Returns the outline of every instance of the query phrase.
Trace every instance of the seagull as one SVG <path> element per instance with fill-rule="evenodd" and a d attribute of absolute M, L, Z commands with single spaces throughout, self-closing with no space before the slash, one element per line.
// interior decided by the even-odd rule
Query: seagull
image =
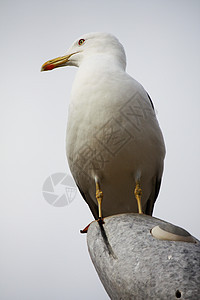
<path fill-rule="evenodd" d="M 136 213 L 152 215 L 154 205 L 160 189 L 165 153 L 165 146 L 162 133 L 157 120 L 152 100 L 141 84 L 126 73 L 126 55 L 123 47 L 116 37 L 110 34 L 97 32 L 83 35 L 74 42 L 65 55 L 45 62 L 42 66 L 41 71 L 52 70 L 59 67 L 70 66 L 78 67 L 71 93 L 67 128 L 66 149 L 69 167 L 81 194 L 87 203 L 95 219 L 100 220 L 104 217 L 124 213 Z"/>

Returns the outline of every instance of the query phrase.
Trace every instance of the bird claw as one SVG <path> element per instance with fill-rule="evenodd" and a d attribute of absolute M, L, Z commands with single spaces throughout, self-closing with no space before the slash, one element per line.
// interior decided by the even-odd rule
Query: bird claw
<path fill-rule="evenodd" d="M 104 221 L 103 218 L 99 218 L 97 221 L 98 223 L 102 225 L 106 223 Z"/>

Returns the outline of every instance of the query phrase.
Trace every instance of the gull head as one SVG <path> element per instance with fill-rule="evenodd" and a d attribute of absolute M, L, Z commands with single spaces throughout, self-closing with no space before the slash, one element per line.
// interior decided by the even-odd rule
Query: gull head
<path fill-rule="evenodd" d="M 106 56 L 111 59 L 113 58 L 119 62 L 124 70 L 126 66 L 126 58 L 123 46 L 121 44 L 116 37 L 110 34 L 106 33 L 101 33 L 97 32 L 95 33 L 91 33 L 85 34 L 78 38 L 67 51 L 67 53 L 63 56 L 52 59 L 44 63 L 41 68 L 41 71 L 46 71 L 54 69 L 58 67 L 69 66 L 74 66 L 79 67 L 84 60 L 98 55 L 101 60 L 101 56 Z"/>

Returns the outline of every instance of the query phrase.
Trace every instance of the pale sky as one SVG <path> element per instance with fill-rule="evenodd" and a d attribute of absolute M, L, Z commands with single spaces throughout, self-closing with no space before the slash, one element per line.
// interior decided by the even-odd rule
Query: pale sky
<path fill-rule="evenodd" d="M 155 206 L 154 216 L 184 228 L 200 240 L 200 202 L 199 198 L 200 142 L 199 136 L 200 126 L 200 11 L 200 2 L 193 0 L 168 0 L 96 1 L 68 1 L 60 0 L 10 1 L 0 0 L 1 50 L 1 78 L 0 123 L 1 139 L 0 160 L 1 168 L 0 251 L 0 300 L 45 300 L 109 299 L 98 277 L 90 259 L 86 242 L 86 236 L 78 232 L 94 219 L 79 193 L 70 205 L 63 207 L 55 207 L 46 202 L 42 194 L 42 186 L 47 177 L 54 173 L 62 172 L 70 174 L 65 153 L 65 136 L 70 92 L 76 69 L 71 67 L 57 69 L 53 71 L 40 73 L 40 67 L 47 60 L 64 54 L 73 41 L 85 33 L 97 31 L 109 32 L 116 35 L 125 48 L 127 59 L 127 72 L 142 84 L 153 100 L 164 137 L 167 151 L 164 174 L 160 193 Z"/>

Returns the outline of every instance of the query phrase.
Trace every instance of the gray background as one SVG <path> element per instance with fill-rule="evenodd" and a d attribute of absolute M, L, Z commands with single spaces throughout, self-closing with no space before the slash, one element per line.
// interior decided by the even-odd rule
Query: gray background
<path fill-rule="evenodd" d="M 115 34 L 124 46 L 127 54 L 128 73 L 141 83 L 152 97 L 164 136 L 167 150 L 162 186 L 153 216 L 169 221 L 186 229 L 200 239 L 199 196 L 200 145 L 199 141 L 200 61 L 200 2 L 195 0 L 107 1 L 60 1 L 24 1 L 18 1 L 0 1 L 1 9 L 0 23 L 1 33 L 0 81 L 1 105 L 0 114 L 1 146 L 0 161 L 1 165 L 0 250 L 0 300 L 23 299 L 37 300 L 46 299 L 50 300 L 79 299 L 108 299 L 90 260 L 86 244 L 86 236 L 80 235 L 78 230 L 85 227 L 93 218 L 87 206 L 78 192 L 75 200 L 68 206 L 61 208 L 55 208 L 45 201 L 42 195 L 42 184 L 48 176 L 57 172 L 69 172 L 65 154 L 65 136 L 69 96 L 76 68 L 62 68 L 49 72 L 40 73 L 40 67 L 47 60 L 64 54 L 73 41 L 82 34 L 93 31 L 103 31 Z"/>

